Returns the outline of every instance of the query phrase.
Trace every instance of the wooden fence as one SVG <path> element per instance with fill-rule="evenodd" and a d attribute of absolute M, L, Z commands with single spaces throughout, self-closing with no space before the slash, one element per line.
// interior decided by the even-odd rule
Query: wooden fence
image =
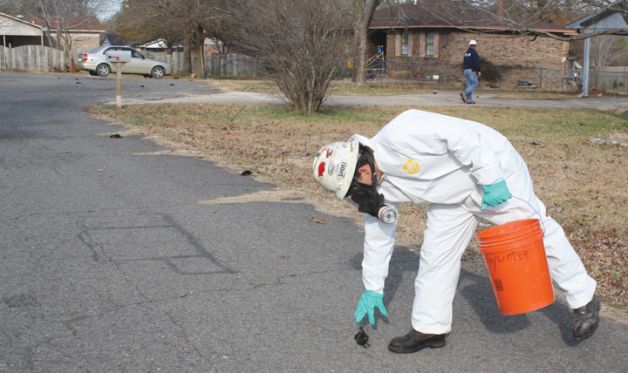
<path fill-rule="evenodd" d="M 163 52 L 153 52 L 144 50 L 142 52 L 146 58 L 152 59 L 169 63 L 172 69 L 172 73 L 176 75 L 182 73 L 183 69 L 183 52 L 174 52 L 170 54 Z"/>
<path fill-rule="evenodd" d="M 34 45 L 19 46 L 21 47 L 9 48 L 0 46 L 0 70 L 27 71 L 42 72 L 65 71 L 65 59 L 63 51 L 44 46 Z"/>
<path fill-rule="evenodd" d="M 230 77 L 234 78 L 245 77 L 255 77 L 266 74 L 262 64 L 257 57 L 253 57 L 241 54 L 226 54 L 212 53 L 209 57 L 206 66 L 206 74 L 210 76 L 221 77 Z"/>
<path fill-rule="evenodd" d="M 258 58 L 240 54 L 230 53 L 226 54 L 212 53 L 205 56 L 205 72 L 207 76 L 218 77 L 231 77 L 235 78 L 242 77 L 254 77 L 266 74 Z M 174 52 L 171 54 L 164 52 L 157 52 L 143 51 L 144 55 L 148 58 L 166 62 L 171 65 L 173 74 L 183 74 L 183 52 Z"/>

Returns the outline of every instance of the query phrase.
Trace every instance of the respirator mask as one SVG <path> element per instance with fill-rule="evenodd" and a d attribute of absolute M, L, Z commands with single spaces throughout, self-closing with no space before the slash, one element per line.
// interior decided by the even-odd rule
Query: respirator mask
<path fill-rule="evenodd" d="M 377 190 L 377 177 L 375 169 L 374 158 L 372 149 L 362 145 L 360 145 L 358 158 L 355 172 L 347 196 L 357 205 L 360 212 L 367 213 L 377 218 L 384 223 L 388 224 L 395 223 L 397 216 L 395 209 L 385 204 L 385 200 L 383 194 L 379 194 Z M 358 173 L 359 168 L 368 164 L 371 171 L 371 185 L 362 184 L 357 181 Z"/>

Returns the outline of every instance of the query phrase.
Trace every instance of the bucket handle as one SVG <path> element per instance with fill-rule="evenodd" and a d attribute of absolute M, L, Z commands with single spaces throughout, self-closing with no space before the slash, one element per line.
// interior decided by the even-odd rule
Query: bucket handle
<path fill-rule="evenodd" d="M 539 221 L 541 225 L 544 232 L 545 232 L 544 222 L 543 221 L 543 217 L 539 211 L 529 202 L 528 201 L 513 195 L 512 197 L 521 201 L 527 204 L 539 217 Z"/>

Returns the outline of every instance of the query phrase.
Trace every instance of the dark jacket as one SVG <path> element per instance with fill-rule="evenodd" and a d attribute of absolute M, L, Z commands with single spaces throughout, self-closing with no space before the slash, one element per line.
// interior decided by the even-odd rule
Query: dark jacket
<path fill-rule="evenodd" d="M 480 72 L 480 65 L 479 56 L 475 49 L 471 47 L 470 46 L 466 52 L 465 51 L 463 63 L 464 69 L 471 69 L 476 72 Z"/>

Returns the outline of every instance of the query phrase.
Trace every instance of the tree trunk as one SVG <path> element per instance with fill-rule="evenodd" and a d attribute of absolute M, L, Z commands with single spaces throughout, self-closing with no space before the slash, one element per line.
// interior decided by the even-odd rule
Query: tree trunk
<path fill-rule="evenodd" d="M 361 85 L 365 83 L 366 53 L 368 28 L 374 12 L 377 7 L 381 2 L 381 0 L 352 0 L 353 8 L 353 64 L 352 79 L 354 83 Z"/>
<path fill-rule="evenodd" d="M 66 28 L 63 39 L 63 50 L 65 55 L 66 61 L 69 61 L 69 65 L 68 68 L 71 73 L 76 73 L 78 70 L 75 63 L 76 54 L 73 48 L 73 43 L 72 36 Z"/>
<path fill-rule="evenodd" d="M 191 74 L 191 39 L 192 35 L 191 34 L 187 34 L 184 38 L 183 53 L 183 61 L 182 72 L 185 76 Z"/>
<path fill-rule="evenodd" d="M 47 24 L 46 28 L 47 30 L 45 34 L 46 34 L 46 37 L 48 44 L 49 47 L 53 48 L 55 47 L 54 44 L 53 40 L 51 36 L 50 28 Z"/>
<path fill-rule="evenodd" d="M 365 84 L 366 44 L 366 28 L 364 27 L 357 20 L 354 24 L 353 47 L 353 63 L 352 78 L 353 82 L 359 85 Z"/>
<path fill-rule="evenodd" d="M 205 36 L 205 32 L 202 26 L 198 26 L 194 33 L 195 43 L 195 56 L 193 66 L 193 70 L 196 77 L 204 79 L 206 77 L 205 72 L 204 44 Z"/>

